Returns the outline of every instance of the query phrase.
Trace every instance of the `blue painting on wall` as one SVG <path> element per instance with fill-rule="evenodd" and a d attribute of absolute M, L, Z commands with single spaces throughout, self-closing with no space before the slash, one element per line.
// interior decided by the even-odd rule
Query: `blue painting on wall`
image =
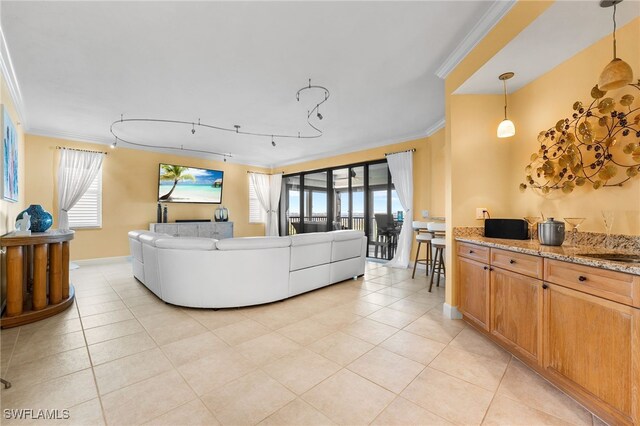
<path fill-rule="evenodd" d="M 18 144 L 16 129 L 6 109 L 3 104 L 2 109 L 2 130 L 3 134 L 2 147 L 2 162 L 0 163 L 2 168 L 2 199 L 12 202 L 18 202 Z"/>

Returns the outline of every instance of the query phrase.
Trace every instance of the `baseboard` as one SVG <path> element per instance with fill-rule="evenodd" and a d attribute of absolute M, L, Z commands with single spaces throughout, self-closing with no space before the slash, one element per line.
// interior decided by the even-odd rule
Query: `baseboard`
<path fill-rule="evenodd" d="M 443 315 L 448 318 L 451 319 L 462 319 L 462 314 L 461 314 L 456 306 L 452 306 L 447 303 L 443 303 Z"/>
<path fill-rule="evenodd" d="M 89 259 L 76 260 L 72 260 L 72 262 L 80 266 L 89 266 L 109 264 L 117 263 L 125 261 L 130 262 L 131 260 L 131 256 L 118 256 L 114 257 L 109 257 Z"/>

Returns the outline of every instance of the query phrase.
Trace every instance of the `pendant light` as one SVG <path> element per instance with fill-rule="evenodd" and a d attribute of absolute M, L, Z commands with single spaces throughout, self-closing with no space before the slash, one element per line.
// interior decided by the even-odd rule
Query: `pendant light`
<path fill-rule="evenodd" d="M 616 5 L 623 0 L 600 0 L 600 6 L 604 8 L 613 6 L 613 59 L 603 70 L 599 77 L 598 86 L 601 90 L 606 91 L 617 89 L 630 84 L 633 80 L 633 72 L 630 66 L 624 61 L 617 57 L 616 48 L 616 22 L 615 18 L 616 10 Z"/>
<path fill-rule="evenodd" d="M 507 118 L 507 100 L 506 81 L 514 76 L 514 72 L 507 72 L 499 76 L 499 80 L 503 81 L 504 97 L 505 101 L 504 112 L 504 119 L 499 125 L 497 131 L 497 138 L 505 138 L 510 137 L 515 135 L 515 126 L 513 122 Z"/>

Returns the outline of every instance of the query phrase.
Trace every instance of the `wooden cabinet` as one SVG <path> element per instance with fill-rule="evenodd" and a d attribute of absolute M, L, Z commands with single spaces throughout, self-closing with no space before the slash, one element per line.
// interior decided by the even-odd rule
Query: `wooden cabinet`
<path fill-rule="evenodd" d="M 579 397 L 593 399 L 618 423 L 640 422 L 640 339 L 640 310 L 558 285 L 548 284 L 544 296 L 544 369 Z"/>
<path fill-rule="evenodd" d="M 492 335 L 520 356 L 526 358 L 535 363 L 541 363 L 542 343 L 542 323 L 543 285 L 542 281 L 516 273 L 497 268 L 492 268 L 490 283 L 490 331 Z"/>
<path fill-rule="evenodd" d="M 459 286 L 460 294 L 460 310 L 468 319 L 473 321 L 479 326 L 486 330 L 489 330 L 489 284 L 490 278 L 488 265 L 463 257 L 458 257 Z"/>
<path fill-rule="evenodd" d="M 633 275 L 516 252 L 464 243 L 457 246 L 458 281 L 460 298 L 459 307 L 466 321 L 475 326 L 599 416 L 612 424 L 640 424 L 640 308 L 640 276 Z"/>

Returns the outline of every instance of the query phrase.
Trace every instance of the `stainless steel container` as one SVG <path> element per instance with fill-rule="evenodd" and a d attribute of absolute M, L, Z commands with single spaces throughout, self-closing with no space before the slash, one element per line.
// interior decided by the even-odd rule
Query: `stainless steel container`
<path fill-rule="evenodd" d="M 548 218 L 546 221 L 538 223 L 538 237 L 540 244 L 544 245 L 557 246 L 561 246 L 564 240 L 565 236 L 565 226 L 564 222 L 554 220 L 554 218 Z"/>

